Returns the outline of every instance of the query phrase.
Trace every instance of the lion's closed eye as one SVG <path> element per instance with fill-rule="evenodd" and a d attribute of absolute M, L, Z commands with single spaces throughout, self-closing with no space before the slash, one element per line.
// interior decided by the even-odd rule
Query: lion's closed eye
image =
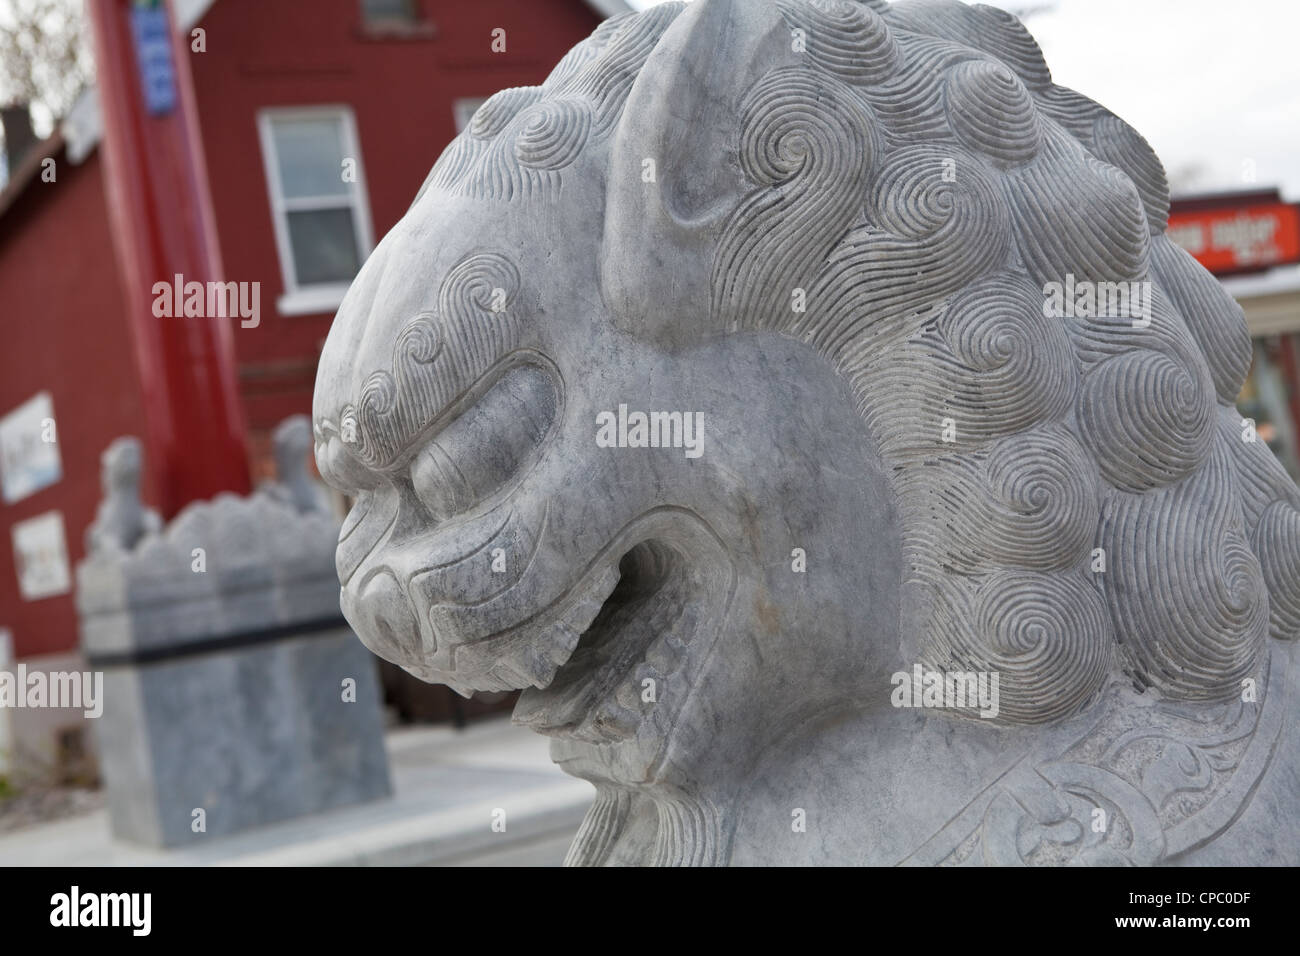
<path fill-rule="evenodd" d="M 410 475 L 414 491 L 433 517 L 442 521 L 482 503 L 509 482 L 522 476 L 535 457 L 555 418 L 558 395 L 552 376 L 536 366 L 521 366 L 505 374 L 479 401 L 444 428 L 412 461 Z"/>

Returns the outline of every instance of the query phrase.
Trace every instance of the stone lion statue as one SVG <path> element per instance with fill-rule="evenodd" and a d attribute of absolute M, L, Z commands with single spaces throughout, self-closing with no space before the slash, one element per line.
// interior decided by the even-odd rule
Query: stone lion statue
<path fill-rule="evenodd" d="M 1233 406 L 1252 358 L 1242 312 L 1220 285 L 1165 235 L 1169 197 L 1162 166 L 1140 134 L 1098 104 L 1053 83 L 1035 42 L 1011 14 L 945 0 L 698 0 L 612 18 L 570 52 L 541 86 L 500 91 L 440 157 L 410 209 L 363 266 L 332 327 L 317 377 L 313 430 L 321 475 L 356 500 L 336 550 L 343 610 L 369 648 L 415 674 L 466 693 L 524 688 L 513 719 L 551 737 L 553 759 L 597 791 L 568 857 L 569 864 L 1298 864 L 1295 638 L 1300 630 L 1300 492 Z"/>
<path fill-rule="evenodd" d="M 86 554 L 115 554 L 132 551 L 141 540 L 159 533 L 163 525 L 159 514 L 142 503 L 141 494 L 143 458 L 141 441 L 133 436 L 124 436 L 113 441 L 101 455 L 101 488 L 103 496 L 98 506 L 95 520 L 85 531 Z"/>
<path fill-rule="evenodd" d="M 264 492 L 273 498 L 291 506 L 300 513 L 317 513 L 329 515 L 333 510 L 328 491 L 309 473 L 308 464 L 314 441 L 313 431 L 309 417 L 305 415 L 293 415 L 282 420 L 273 432 L 273 453 L 276 466 L 276 480 L 265 485 Z"/>

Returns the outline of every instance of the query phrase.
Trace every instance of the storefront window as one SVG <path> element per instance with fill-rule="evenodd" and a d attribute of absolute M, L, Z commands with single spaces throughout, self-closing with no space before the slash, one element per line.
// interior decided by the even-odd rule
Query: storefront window
<path fill-rule="evenodd" d="M 1300 354 L 1300 345 L 1295 334 L 1265 336 L 1254 339 L 1252 367 L 1238 399 L 1237 406 L 1242 416 L 1254 420 L 1257 437 L 1266 442 L 1294 479 L 1300 479 L 1300 459 L 1297 455 L 1295 420 L 1293 411 L 1299 398 L 1294 389 L 1296 356 Z"/>

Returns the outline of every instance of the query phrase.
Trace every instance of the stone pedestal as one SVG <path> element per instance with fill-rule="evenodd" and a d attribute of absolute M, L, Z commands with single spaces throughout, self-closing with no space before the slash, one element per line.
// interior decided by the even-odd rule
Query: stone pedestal
<path fill-rule="evenodd" d="M 77 570 L 83 649 L 91 669 L 104 671 L 105 710 L 96 727 L 114 835 L 152 846 L 178 846 L 325 809 L 390 795 L 376 664 L 340 616 L 332 553 L 338 530 L 333 516 L 318 510 L 301 511 L 274 489 L 246 498 L 227 495 L 188 507 L 161 533 L 114 535 L 91 531 L 97 546 Z"/>

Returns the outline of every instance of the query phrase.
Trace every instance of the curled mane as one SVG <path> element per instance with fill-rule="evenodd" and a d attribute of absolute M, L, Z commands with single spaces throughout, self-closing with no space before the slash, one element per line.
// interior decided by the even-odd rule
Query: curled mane
<path fill-rule="evenodd" d="M 789 336 L 820 352 L 847 381 L 890 473 L 903 529 L 906 656 L 932 668 L 1000 673 L 1001 721 L 1042 722 L 1076 714 L 1116 675 L 1173 700 L 1227 701 L 1263 666 L 1268 639 L 1292 640 L 1300 629 L 1300 493 L 1263 443 L 1246 441 L 1234 402 L 1252 361 L 1242 310 L 1212 277 L 1166 236 L 1169 197 L 1163 167 L 1144 139 L 1118 116 L 1054 83 L 1034 40 L 1010 13 L 946 0 L 859 3 L 848 0 L 778 0 L 746 15 L 767 18 L 767 33 L 748 48 L 762 53 L 757 80 L 735 94 L 739 107 L 718 157 L 737 189 L 723 212 L 693 233 L 708 288 L 691 313 L 664 305 L 683 339 L 753 330 Z M 556 201 L 580 157 L 611 141 L 642 69 L 686 7 L 669 4 L 612 19 L 570 53 L 542 87 L 503 91 L 489 101 L 430 173 L 427 188 L 486 199 Z M 1044 287 L 1071 277 L 1083 283 L 1150 283 L 1150 319 L 1047 316 Z M 609 293 L 616 306 L 635 297 Z"/>

